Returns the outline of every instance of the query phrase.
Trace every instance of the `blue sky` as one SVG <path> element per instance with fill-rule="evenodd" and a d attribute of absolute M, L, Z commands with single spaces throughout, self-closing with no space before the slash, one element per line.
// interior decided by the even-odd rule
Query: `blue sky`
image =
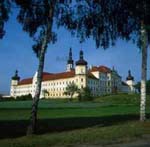
<path fill-rule="evenodd" d="M 92 39 L 87 40 L 82 44 L 80 44 L 77 38 L 73 38 L 70 33 L 63 29 L 57 30 L 58 34 L 58 41 L 53 45 L 49 45 L 46 56 L 45 65 L 44 71 L 51 72 L 61 72 L 65 71 L 66 67 L 66 59 L 68 55 L 69 48 L 72 47 L 73 53 L 73 57 L 75 61 L 79 59 L 79 52 L 82 47 L 84 54 L 84 58 L 88 61 L 88 65 L 103 65 L 107 66 L 111 68 L 114 66 L 115 68 L 122 77 L 124 81 L 126 77 L 130 68 L 132 74 L 135 78 L 135 81 L 139 81 L 141 76 L 141 54 L 138 48 L 132 42 L 128 42 L 120 40 L 116 41 L 116 46 L 104 50 L 100 48 L 96 50 L 95 43 Z M 29 77 L 32 77 L 37 69 L 38 61 L 35 55 L 32 50 L 32 44 L 33 44 L 32 40 L 28 35 L 28 34 L 22 31 L 21 25 L 16 22 L 16 15 L 12 14 L 9 20 L 5 26 L 6 34 L 2 40 L 0 40 L 0 93 L 6 93 L 8 94 L 10 90 L 10 86 L 11 78 L 14 74 L 15 70 L 18 69 L 19 71 L 19 75 L 21 79 Z M 150 69 L 150 65 L 148 65 L 148 72 Z M 148 79 L 150 76 L 149 71 L 148 73 Z"/>

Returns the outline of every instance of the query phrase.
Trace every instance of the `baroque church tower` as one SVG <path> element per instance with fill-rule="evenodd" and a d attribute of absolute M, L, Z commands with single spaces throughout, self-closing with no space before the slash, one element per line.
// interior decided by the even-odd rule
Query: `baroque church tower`
<path fill-rule="evenodd" d="M 15 74 L 12 78 L 11 83 L 12 86 L 17 86 L 20 79 L 20 77 L 18 75 L 18 69 L 17 71 L 16 69 Z"/>
<path fill-rule="evenodd" d="M 16 94 L 14 93 L 16 92 L 15 89 L 17 86 L 20 80 L 20 77 L 18 75 L 18 70 L 16 70 L 15 73 L 16 74 L 12 77 L 11 82 L 11 89 L 10 94 L 11 96 Z"/>
<path fill-rule="evenodd" d="M 128 75 L 126 79 L 126 82 L 130 89 L 131 94 L 133 92 L 135 92 L 134 81 L 134 77 L 131 75 L 131 71 L 129 69 L 128 74 Z"/>
<path fill-rule="evenodd" d="M 69 53 L 69 57 L 67 63 L 67 70 L 65 71 L 70 71 L 74 69 L 74 62 L 72 58 L 72 48 L 70 48 Z"/>
<path fill-rule="evenodd" d="M 76 66 L 75 73 L 81 75 L 86 75 L 87 73 L 87 61 L 84 60 L 83 52 L 81 49 L 79 55 L 79 59 L 76 63 Z"/>
<path fill-rule="evenodd" d="M 79 59 L 76 63 L 75 71 L 76 79 L 77 82 L 76 83 L 79 88 L 83 88 L 87 86 L 87 63 L 88 65 L 87 61 L 84 60 L 83 52 L 84 51 L 80 50 Z"/>

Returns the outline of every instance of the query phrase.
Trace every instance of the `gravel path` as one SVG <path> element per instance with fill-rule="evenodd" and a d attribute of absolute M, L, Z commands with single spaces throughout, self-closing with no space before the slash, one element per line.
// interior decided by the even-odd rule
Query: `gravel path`
<path fill-rule="evenodd" d="M 79 146 L 81 145 L 75 147 L 150 147 L 150 135 L 147 135 L 142 138 L 142 139 L 127 143 L 122 143 L 124 144 L 119 143 L 121 144 L 106 145 L 83 145 Z"/>
<path fill-rule="evenodd" d="M 135 142 L 123 144 L 107 145 L 102 145 L 104 146 L 100 145 L 83 145 L 79 146 L 81 145 L 75 147 L 150 147 L 150 142 L 142 142 L 138 141 L 140 142 Z"/>

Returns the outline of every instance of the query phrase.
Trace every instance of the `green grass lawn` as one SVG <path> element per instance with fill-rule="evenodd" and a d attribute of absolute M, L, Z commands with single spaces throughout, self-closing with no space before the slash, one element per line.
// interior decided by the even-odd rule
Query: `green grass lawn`
<path fill-rule="evenodd" d="M 14 139 L 6 139 L 0 140 L 0 146 L 5 147 L 48 147 L 52 146 L 59 147 L 72 147 L 79 146 L 83 145 L 88 147 L 89 144 L 89 146 L 96 145 L 98 146 L 103 145 L 107 145 L 111 144 L 124 143 L 145 138 L 150 132 L 150 122 L 140 123 L 136 121 L 132 121 L 134 122 L 128 122 L 120 124 L 102 127 L 97 125 L 97 126 L 90 127 L 88 128 L 75 130 L 62 132 L 52 133 L 48 134 L 40 135 L 27 136 Z"/>
<path fill-rule="evenodd" d="M 79 102 L 76 100 L 72 101 L 74 102 L 70 102 L 66 99 L 67 100 L 53 100 L 55 99 L 47 100 L 40 100 L 39 105 L 38 118 L 41 119 L 59 118 L 78 117 L 99 117 L 104 116 L 134 114 L 139 114 L 140 107 L 139 109 L 140 104 L 139 99 L 139 95 L 135 95 L 119 94 L 120 95 L 116 95 L 106 96 L 98 98 L 91 102 Z M 0 102 L 0 120 L 28 120 L 30 115 L 31 109 L 32 101 L 3 101 L 5 102 Z M 147 113 L 149 113 L 150 111 L 150 107 L 147 106 Z M 150 97 L 146 98 L 148 99 L 148 106 L 149 102 Z"/>
<path fill-rule="evenodd" d="M 32 101 L 0 101 L 0 136 L 1 140 L 0 142 L 0 146 L 9 146 L 9 142 L 15 146 L 30 146 L 41 146 L 44 142 L 44 146 L 53 145 L 64 145 L 75 144 L 75 142 L 80 143 L 78 144 L 91 143 L 110 142 L 114 140 L 119 141 L 119 140 L 124 140 L 122 137 L 130 139 L 136 138 L 137 136 L 141 136 L 144 134 L 150 134 L 149 122 L 144 123 L 142 124 L 136 121 L 139 119 L 140 99 L 139 95 L 133 94 L 120 94 L 116 95 L 111 95 L 100 97 L 95 99 L 91 102 L 79 102 L 76 100 L 70 102 L 66 99 L 60 99 L 56 100 L 52 99 L 48 100 L 40 100 L 39 104 L 38 117 L 38 134 L 40 135 L 29 137 L 22 137 L 17 139 L 9 140 L 2 140 L 10 137 L 19 137 L 25 135 L 27 126 L 28 126 L 31 109 Z M 149 116 L 150 110 L 150 96 L 147 96 L 147 107 L 146 111 Z M 116 129 L 120 133 L 116 133 Z M 21 143 L 25 141 L 25 144 Z M 137 132 L 137 127 L 139 128 Z"/>

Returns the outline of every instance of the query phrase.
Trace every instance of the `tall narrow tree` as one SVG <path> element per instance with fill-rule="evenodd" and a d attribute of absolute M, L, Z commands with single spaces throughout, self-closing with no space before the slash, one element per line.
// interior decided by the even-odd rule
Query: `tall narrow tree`
<path fill-rule="evenodd" d="M 145 120 L 145 112 L 146 92 L 145 94 L 146 89 L 145 82 L 146 84 L 146 79 L 147 57 L 147 45 L 150 44 L 150 1 L 148 0 L 92 0 L 76 0 L 76 10 L 73 11 L 75 15 L 72 20 L 74 22 L 77 32 L 76 34 L 83 40 L 92 36 L 96 43 L 96 46 L 99 47 L 108 48 L 111 44 L 114 45 L 117 39 L 120 38 L 124 40 L 132 40 L 137 43 L 137 45 L 141 48 L 142 56 L 142 65 L 141 72 L 142 70 L 141 76 L 142 74 L 141 85 L 141 99 L 140 116 L 140 120 L 143 121 Z M 74 31 L 74 28 L 71 28 L 72 31 Z M 141 22 L 143 22 L 142 26 Z"/>
<path fill-rule="evenodd" d="M 141 72 L 141 96 L 140 111 L 140 119 L 141 121 L 145 121 L 146 117 L 146 111 L 145 113 L 146 105 L 146 88 L 147 72 L 147 50 L 148 46 L 147 48 L 148 43 L 147 38 L 147 32 L 146 32 L 144 24 L 142 24 L 141 29 L 141 47 L 142 57 Z"/>
<path fill-rule="evenodd" d="M 37 80 L 35 94 L 33 98 L 32 110 L 31 115 L 31 122 L 28 128 L 27 134 L 32 134 L 36 133 L 37 127 L 37 116 L 38 104 L 41 91 L 42 74 L 43 72 L 45 58 L 45 54 L 49 43 L 54 43 L 56 40 L 56 35 L 53 31 L 53 24 L 58 20 L 59 22 L 59 19 L 63 13 L 67 13 L 67 8 L 71 1 L 69 0 L 42 0 L 44 1 L 38 0 L 16 0 L 16 4 L 20 7 L 20 11 L 18 17 L 18 21 L 22 24 L 23 28 L 23 30 L 27 32 L 35 41 L 35 44 L 33 45 L 33 49 L 36 54 L 38 58 L 39 62 L 37 73 Z"/>

